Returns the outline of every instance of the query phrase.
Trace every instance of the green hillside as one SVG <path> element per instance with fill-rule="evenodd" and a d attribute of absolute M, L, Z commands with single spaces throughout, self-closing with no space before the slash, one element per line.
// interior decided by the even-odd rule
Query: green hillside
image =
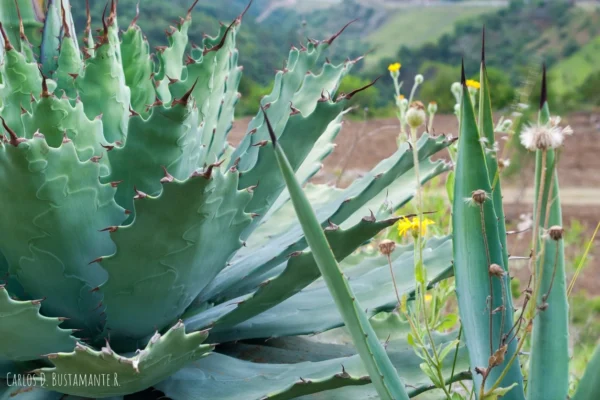
<path fill-rule="evenodd" d="M 384 25 L 369 35 L 366 41 L 375 49 L 366 60 L 366 66 L 375 66 L 381 59 L 393 57 L 402 46 L 414 48 L 429 43 L 436 43 L 441 36 L 452 32 L 456 23 L 487 13 L 497 11 L 498 7 L 492 6 L 476 6 L 447 5 L 435 7 L 421 7 L 403 8 L 395 12 Z"/>
<path fill-rule="evenodd" d="M 600 36 L 597 37 L 569 57 L 557 63 L 550 71 L 554 88 L 557 93 L 562 94 L 566 93 L 583 84 L 592 73 L 600 71 Z"/>

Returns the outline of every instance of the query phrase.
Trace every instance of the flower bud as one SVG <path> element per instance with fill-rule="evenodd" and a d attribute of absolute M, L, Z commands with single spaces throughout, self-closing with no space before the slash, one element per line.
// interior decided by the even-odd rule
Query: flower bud
<path fill-rule="evenodd" d="M 433 101 L 429 103 L 428 108 L 428 113 L 430 114 L 434 114 L 437 112 L 438 108 L 438 106 L 436 102 Z"/>
<path fill-rule="evenodd" d="M 380 252 L 384 255 L 389 255 L 394 251 L 396 247 L 396 243 L 394 241 L 386 239 L 386 240 L 381 241 L 379 244 L 379 248 Z"/>
<path fill-rule="evenodd" d="M 426 114 L 424 109 L 424 105 L 419 101 L 414 101 L 410 106 L 406 114 L 406 121 L 411 128 L 415 129 L 423 125 L 426 119 Z"/>
<path fill-rule="evenodd" d="M 419 85 L 423 83 L 424 79 L 423 75 L 419 74 L 418 73 L 415 77 L 415 84 Z"/>

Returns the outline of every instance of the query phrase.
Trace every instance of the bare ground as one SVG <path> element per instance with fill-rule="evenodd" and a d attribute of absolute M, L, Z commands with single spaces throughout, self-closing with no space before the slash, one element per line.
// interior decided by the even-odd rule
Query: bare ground
<path fill-rule="evenodd" d="M 558 171 L 561 190 L 561 199 L 563 206 L 563 225 L 568 228 L 575 219 L 585 224 L 585 233 L 577 247 L 582 248 L 591 237 L 594 229 L 600 220 L 600 114 L 578 113 L 569 116 L 562 121 L 572 126 L 576 134 L 566 140 L 564 148 L 561 152 Z M 346 186 L 383 159 L 390 156 L 396 150 L 397 122 L 394 118 L 365 121 L 346 120 L 336 142 L 336 150 L 325 160 L 323 168 L 313 180 L 317 182 L 335 182 L 341 169 L 345 171 L 340 186 Z M 517 222 L 521 214 L 530 212 L 533 199 L 533 164 L 531 158 L 522 160 L 523 167 L 518 174 L 503 182 L 503 190 L 507 223 L 512 224 Z M 595 295 L 600 294 L 600 237 L 597 237 L 590 258 L 590 262 L 578 280 L 576 288 Z M 453 115 L 443 115 L 435 117 L 434 132 L 456 135 L 458 127 L 456 119 Z M 512 235 L 509 239 L 510 254 L 526 256 L 529 252 L 529 236 L 518 238 Z M 236 144 L 244 134 L 249 118 L 236 121 L 230 137 L 231 144 Z M 522 279 L 527 279 L 526 267 L 521 268 L 515 267 L 515 274 Z M 567 254 L 573 254 L 576 250 L 572 248 L 567 250 Z M 437 157 L 446 157 L 445 153 Z"/>

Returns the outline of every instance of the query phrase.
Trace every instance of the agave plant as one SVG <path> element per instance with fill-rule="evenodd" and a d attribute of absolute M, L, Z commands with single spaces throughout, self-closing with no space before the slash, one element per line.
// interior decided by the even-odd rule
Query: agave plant
<path fill-rule="evenodd" d="M 463 64 L 460 105 L 460 133 L 453 191 L 453 258 L 458 304 L 473 376 L 474 392 L 477 399 L 490 400 L 499 398 L 516 400 L 567 399 L 569 391 L 569 351 L 568 308 L 562 235 L 562 219 L 557 171 L 558 145 L 530 146 L 536 155 L 534 214 L 532 254 L 529 259 L 532 278 L 524 292 L 524 300 L 517 314 L 513 310 L 511 287 L 508 272 L 509 257 L 499 169 L 495 146 L 495 130 L 491 102 L 491 93 L 485 62 L 485 39 L 484 35 L 480 76 L 481 89 L 479 93 L 478 118 L 468 89 Z M 598 380 L 600 345 L 590 362 L 573 398 L 579 400 L 597 399 L 600 392 Z M 544 65 L 542 76 L 539 116 L 534 128 L 540 134 L 561 133 L 556 119 L 551 120 L 547 94 L 546 70 Z M 530 342 L 529 357 L 520 359 L 527 338 Z"/>
<path fill-rule="evenodd" d="M 120 37 L 115 2 L 104 12 L 99 39 L 92 38 L 89 13 L 83 48 L 79 48 L 68 1 L 19 0 L 0 4 L 2 47 L 0 114 L 5 133 L 0 142 L 0 190 L 2 197 L 0 256 L 0 398 L 57 399 L 66 395 L 98 398 L 123 396 L 153 388 L 174 399 L 287 399 L 344 386 L 367 385 L 372 380 L 350 344 L 326 345 L 303 336 L 327 331 L 344 325 L 295 216 L 269 138 L 269 131 L 262 112 L 254 117 L 237 149 L 227 143 L 242 74 L 234 41 L 244 13 L 187 53 L 194 4 L 169 35 L 169 46 L 158 49 L 156 66 L 135 18 Z M 276 73 L 273 91 L 260 103 L 273 126 L 272 131 L 298 182 L 305 184 L 319 169 L 341 127 L 347 101 L 364 88 L 345 94 L 335 94 L 340 81 L 358 60 L 334 64 L 326 61 L 317 75 L 310 72 L 341 31 L 330 38 L 291 49 L 285 69 Z M 335 258 L 340 262 L 396 220 L 391 213 L 412 199 L 416 185 L 412 151 L 418 151 L 421 184 L 448 169 L 442 161 L 432 162 L 429 157 L 450 143 L 445 137 L 423 136 L 414 150 L 405 145 L 345 190 L 310 184 L 305 188 Z M 385 258 L 360 255 L 341 265 L 368 317 L 397 306 Z M 412 395 L 429 389 L 428 378 L 419 371 L 419 360 L 400 335 L 392 335 L 386 349 Z M 431 283 L 451 274 L 451 243 L 447 238 L 428 241 L 424 253 Z M 400 247 L 392 256 L 400 291 L 410 297 L 413 292 L 412 247 Z M 340 392 L 343 399 L 373 397 L 371 385 L 357 392 Z M 31 381 L 14 378 L 26 372 L 36 373 Z M 383 318 L 383 332 L 390 322 Z M 439 335 L 439 341 L 455 339 Z"/>

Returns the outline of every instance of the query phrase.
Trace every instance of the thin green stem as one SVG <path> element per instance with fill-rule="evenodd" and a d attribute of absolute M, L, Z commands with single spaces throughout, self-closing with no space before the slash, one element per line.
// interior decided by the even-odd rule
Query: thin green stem
<path fill-rule="evenodd" d="M 532 271 L 533 279 L 533 302 L 529 302 L 528 318 L 534 312 L 537 305 L 537 298 L 541 283 L 541 275 L 543 271 L 543 268 L 538 272 L 537 254 L 539 239 L 539 233 L 542 203 L 546 176 L 546 171 L 547 151 L 542 149 L 541 158 L 541 166 L 538 197 L 537 198 L 534 223 L 532 237 L 533 235 L 532 252 L 530 260 L 530 270 Z"/>
<path fill-rule="evenodd" d="M 400 307 L 402 303 L 399 293 L 392 264 L 390 254 L 387 254 L 387 258 L 389 266 L 393 284 L 398 303 L 398 307 Z"/>
<path fill-rule="evenodd" d="M 448 387 L 448 391 L 450 391 L 451 393 L 452 387 L 453 379 L 455 371 L 456 362 L 457 362 L 458 351 L 460 344 L 461 337 L 463 329 L 461 324 L 458 335 L 457 339 L 458 341 L 455 350 L 453 359 L 453 363 Z"/>

